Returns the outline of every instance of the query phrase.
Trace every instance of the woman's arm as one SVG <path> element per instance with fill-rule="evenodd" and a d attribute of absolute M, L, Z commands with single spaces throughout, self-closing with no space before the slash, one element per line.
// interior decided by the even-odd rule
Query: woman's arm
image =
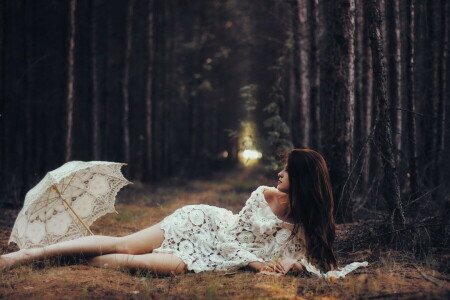
<path fill-rule="evenodd" d="M 272 261 L 267 263 L 263 263 L 255 261 L 248 264 L 249 268 L 256 272 L 268 272 L 285 274 L 289 270 L 286 270 L 282 262 L 274 262 Z"/>
<path fill-rule="evenodd" d="M 256 272 L 259 272 L 263 270 L 265 266 L 265 263 L 263 263 L 255 261 L 256 262 L 250 262 L 248 265 L 249 268 Z"/>

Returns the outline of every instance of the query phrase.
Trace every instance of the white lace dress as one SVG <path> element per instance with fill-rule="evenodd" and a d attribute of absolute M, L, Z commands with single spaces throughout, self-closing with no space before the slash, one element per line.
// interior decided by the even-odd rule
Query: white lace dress
<path fill-rule="evenodd" d="M 280 220 L 272 211 L 265 199 L 263 193 L 265 189 L 276 189 L 272 187 L 261 186 L 252 193 L 241 211 L 236 215 L 227 209 L 206 205 L 190 205 L 180 208 L 162 221 L 161 226 L 165 233 L 165 239 L 160 247 L 152 251 L 156 253 L 170 253 L 178 257 L 186 263 L 188 269 L 197 272 L 212 270 L 235 270 L 255 261 L 262 262 L 268 262 L 277 257 L 289 257 L 298 260 L 304 258 L 305 249 L 303 240 L 297 236 L 289 240 L 293 225 Z"/>

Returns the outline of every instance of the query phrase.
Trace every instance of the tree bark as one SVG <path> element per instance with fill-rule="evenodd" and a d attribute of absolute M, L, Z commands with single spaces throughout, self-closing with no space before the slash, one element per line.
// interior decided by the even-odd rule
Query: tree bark
<path fill-rule="evenodd" d="M 32 0 L 24 3 L 26 12 L 25 19 L 24 30 L 27 34 L 23 35 L 24 41 L 25 56 L 26 66 L 28 70 L 26 74 L 26 94 L 25 119 L 24 117 L 26 132 L 24 142 L 24 156 L 23 160 L 24 164 L 22 169 L 23 173 L 23 183 L 26 188 L 32 180 L 35 168 L 34 151 L 34 141 L 35 133 L 33 129 L 35 128 L 34 116 L 34 112 L 36 108 L 35 104 L 33 100 L 35 90 L 34 83 L 33 54 L 34 56 L 34 39 L 35 33 L 34 29 L 35 7 L 35 1 Z"/>
<path fill-rule="evenodd" d="M 435 171 L 435 185 L 439 185 L 442 183 L 444 159 L 445 147 L 445 125 L 447 116 L 446 115 L 445 99 L 450 99 L 447 97 L 448 89 L 448 71 L 447 67 L 448 63 L 449 39 L 450 32 L 449 31 L 449 1 L 445 0 L 441 0 L 440 15 L 440 20 L 441 28 L 438 47 L 439 47 L 438 57 L 439 61 L 439 71 L 437 81 L 438 81 L 439 99 L 438 98 L 437 120 L 438 124 L 437 129 L 437 145 L 436 147 L 437 153 Z"/>
<path fill-rule="evenodd" d="M 372 54 L 373 72 L 375 83 L 375 89 L 378 111 L 375 132 L 375 142 L 379 151 L 384 172 L 384 197 L 390 209 L 390 220 L 392 229 L 397 228 L 397 225 L 403 226 L 405 223 L 405 219 L 400 196 L 400 189 L 397 170 L 393 152 L 393 147 L 388 110 L 388 100 L 386 88 L 386 73 L 384 63 L 382 38 L 381 33 L 381 15 L 377 0 L 367 0 L 365 4 L 368 15 L 367 21 L 369 26 Z"/>
<path fill-rule="evenodd" d="M 400 160 L 401 144 L 402 122 L 402 112 L 398 108 L 402 107 L 401 102 L 401 57 L 400 22 L 400 15 L 399 0 L 385 0 L 386 8 L 386 20 L 387 34 L 386 38 L 388 55 L 387 54 L 388 86 L 388 95 L 391 103 L 390 108 L 391 113 L 390 114 L 392 122 L 392 133 L 394 144 L 394 156 L 398 165 Z"/>
<path fill-rule="evenodd" d="M 414 112 L 415 114 L 415 97 L 414 74 L 414 44 L 415 40 L 414 35 L 414 4 L 413 0 L 407 0 L 406 15 L 406 55 L 406 94 L 407 106 L 409 113 L 407 119 L 408 128 L 409 166 L 409 173 L 411 193 L 411 200 L 418 192 L 417 160 L 416 139 L 416 126 Z"/>
<path fill-rule="evenodd" d="M 352 220 L 352 201 L 350 197 L 352 186 L 350 175 L 350 168 L 352 164 L 353 133 L 354 119 L 354 6 L 354 0 L 340 0 L 324 3 L 324 11 L 325 29 L 324 46 L 321 65 L 321 106 L 322 118 L 328 122 L 322 122 L 324 142 L 323 152 L 330 166 L 330 174 L 334 187 L 333 192 L 335 200 L 336 216 L 339 222 Z"/>
<path fill-rule="evenodd" d="M 301 147 L 310 148 L 310 99 L 310 86 L 308 74 L 309 68 L 309 55 L 310 48 L 308 35 L 309 29 L 307 17 L 308 13 L 307 8 L 307 4 L 305 0 L 299 0 L 297 5 L 298 9 L 297 15 L 298 14 L 299 29 L 298 33 L 299 39 L 298 38 L 299 46 L 299 60 L 300 64 L 299 69 L 300 81 L 300 86 L 299 90 L 300 94 L 300 115 L 299 122 L 300 132 L 296 133 L 300 136 L 300 143 Z"/>
<path fill-rule="evenodd" d="M 363 139 L 366 139 L 371 133 L 373 125 L 373 87 L 372 64 L 372 55 L 369 42 L 370 38 L 368 25 L 365 17 L 367 13 L 366 9 L 361 2 L 363 13 L 362 46 L 362 56 L 364 59 L 362 63 L 362 100 L 363 106 L 361 111 L 363 115 L 361 117 L 363 129 Z M 372 143 L 368 143 L 364 159 L 365 163 L 363 173 L 363 186 L 368 187 L 371 179 L 372 167 L 371 161 Z"/>
<path fill-rule="evenodd" d="M 129 83 L 130 61 L 131 54 L 132 48 L 132 40 L 133 16 L 134 0 L 129 0 L 127 9 L 126 24 L 126 37 L 123 74 L 122 81 L 122 96 L 123 100 L 122 113 L 123 140 L 123 158 L 125 163 L 130 163 L 130 136 L 129 113 Z"/>
<path fill-rule="evenodd" d="M 146 70 L 145 103 L 145 122 L 146 144 L 146 159 L 144 175 L 146 180 L 150 180 L 154 177 L 153 168 L 153 125 L 152 127 L 153 117 L 152 118 L 153 111 L 152 107 L 153 103 L 153 75 L 154 53 L 154 48 L 153 25 L 154 20 L 153 9 L 153 0 L 148 1 L 147 22 L 147 65 Z"/>
<path fill-rule="evenodd" d="M 318 0 L 308 0 L 308 8 L 307 6 L 308 15 L 310 47 L 309 52 L 309 68 L 308 72 L 310 89 L 309 93 L 310 103 L 310 116 L 311 120 L 310 133 L 310 145 L 313 149 L 317 149 L 321 151 L 321 144 L 320 115 L 319 80 L 318 47 L 318 26 L 319 22 L 318 5 Z"/>
<path fill-rule="evenodd" d="M 65 161 L 71 160 L 72 154 L 72 149 L 73 139 L 72 135 L 73 127 L 73 116 L 74 94 L 74 66 L 75 44 L 75 34 L 76 28 L 75 19 L 75 15 L 77 0 L 70 0 L 69 5 L 69 17 L 68 38 L 67 61 L 67 84 L 66 107 L 66 124 L 65 147 Z"/>
<path fill-rule="evenodd" d="M 4 90 L 4 84 L 5 80 L 4 75 L 4 49 L 5 47 L 4 42 L 4 38 L 5 34 L 4 27 L 5 23 L 4 18 L 4 2 L 0 0 L 0 182 L 8 183 L 6 180 L 6 176 L 7 172 L 6 167 L 6 148 L 5 144 L 6 138 L 6 131 L 5 124 L 6 126 L 5 117 L 5 104 L 6 102 Z"/>
<path fill-rule="evenodd" d="M 99 102 L 99 86 L 98 81 L 97 58 L 98 54 L 97 53 L 97 1 L 93 0 L 90 5 L 90 22 L 91 30 L 90 34 L 91 66 L 91 90 L 92 112 L 92 155 L 94 160 L 100 160 L 100 141 Z"/>
<path fill-rule="evenodd" d="M 163 120 L 164 124 L 164 128 L 162 137 L 163 155 L 163 174 L 170 174 L 171 170 L 171 162 L 172 158 L 170 154 L 172 139 L 171 123 L 172 107 L 172 79 L 173 73 L 169 71 L 164 78 L 164 83 L 163 87 L 164 93 L 164 99 L 163 106 L 164 116 Z M 172 37 L 174 33 L 172 29 L 173 22 L 171 14 L 172 13 L 170 1 L 164 1 L 164 17 L 166 21 L 165 31 L 164 32 L 166 36 L 165 43 L 164 61 L 168 69 L 172 71 L 173 51 L 173 44 L 172 39 L 166 37 Z"/>
<path fill-rule="evenodd" d="M 443 56 L 440 54 L 442 42 L 440 33 L 441 27 L 440 20 L 442 8 L 440 6 L 440 1 L 433 1 L 428 3 L 429 18 L 431 19 L 429 23 L 431 44 L 432 70 L 431 81 L 432 79 L 432 88 L 430 104 L 433 118 L 432 121 L 432 138 L 431 151 L 432 155 L 431 174 L 431 184 L 436 184 L 435 180 L 436 178 L 437 170 L 439 167 L 438 163 L 439 149 L 439 131 L 440 123 L 438 117 L 440 113 L 439 110 L 439 103 L 441 100 L 441 95 L 440 82 L 442 82 L 442 67 L 440 59 Z"/>

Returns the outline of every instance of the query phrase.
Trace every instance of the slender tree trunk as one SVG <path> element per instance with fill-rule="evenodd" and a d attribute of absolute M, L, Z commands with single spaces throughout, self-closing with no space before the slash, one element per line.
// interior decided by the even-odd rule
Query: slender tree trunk
<path fill-rule="evenodd" d="M 133 12 L 134 4 L 134 0 L 129 0 L 127 9 L 126 26 L 126 41 L 125 45 L 124 66 L 122 81 L 122 96 L 123 100 L 122 113 L 123 140 L 123 148 L 124 162 L 129 163 L 130 161 L 130 136 L 129 113 L 129 83 L 130 61 L 132 46 Z"/>
<path fill-rule="evenodd" d="M 310 47 L 309 52 L 309 68 L 308 72 L 310 88 L 309 94 L 310 102 L 310 110 L 311 126 L 310 130 L 311 134 L 310 142 L 310 146 L 315 149 L 321 149 L 321 141 L 320 118 L 320 101 L 318 88 L 319 84 L 319 75 L 318 52 L 318 40 L 317 36 L 318 28 L 318 0 L 308 0 L 308 15 Z"/>
<path fill-rule="evenodd" d="M 198 101 L 199 97 L 198 92 L 198 80 L 192 77 L 189 84 L 189 98 L 188 102 L 189 110 L 189 128 L 190 160 L 194 165 L 192 165 L 191 171 L 196 172 L 195 164 L 199 163 L 198 162 L 198 158 L 200 150 L 198 147 L 199 143 L 199 116 L 198 109 L 199 105 Z M 199 45 L 201 36 L 201 25 L 200 16 L 196 16 L 194 21 L 193 28 L 193 40 L 195 45 Z M 191 74 L 196 74 L 200 58 L 200 49 L 198 49 L 193 56 L 193 62 Z"/>
<path fill-rule="evenodd" d="M 440 47 L 442 43 L 440 32 L 440 12 L 442 9 L 440 6 L 440 1 L 433 1 L 428 3 L 429 7 L 429 21 L 431 45 L 432 69 L 432 75 L 430 76 L 432 81 L 431 102 L 431 109 L 433 118 L 432 121 L 432 139 L 431 150 L 433 161 L 431 165 L 432 179 L 430 183 L 434 183 L 435 176 L 439 167 L 437 160 L 439 155 L 439 129 L 440 123 L 438 119 L 439 111 L 439 103 L 441 100 L 441 94 L 440 83 L 442 79 L 442 67 L 440 59 L 442 57 L 440 54 Z"/>
<path fill-rule="evenodd" d="M 400 17 L 399 0 L 385 0 L 386 8 L 385 10 L 386 14 L 387 40 L 387 46 L 388 82 L 388 94 L 391 104 L 390 108 L 391 112 L 392 128 L 392 133 L 394 144 L 394 155 L 398 166 L 399 161 L 399 157 L 401 150 L 402 115 L 401 111 L 396 108 L 402 107 L 401 102 L 401 61 L 400 52 L 401 48 L 400 31 Z"/>
<path fill-rule="evenodd" d="M 25 3 L 25 10 L 27 13 L 25 16 L 25 22 L 24 29 L 26 33 L 23 37 L 25 40 L 24 46 L 26 59 L 26 66 L 28 70 L 26 74 L 26 96 L 25 117 L 24 119 L 26 128 L 26 132 L 24 142 L 24 149 L 23 179 L 24 186 L 26 187 L 30 184 L 35 169 L 34 167 L 35 163 L 33 157 L 34 151 L 33 146 L 34 136 L 34 116 L 35 104 L 33 100 L 35 90 L 34 87 L 33 53 L 34 46 L 34 35 L 35 33 L 33 28 L 35 11 L 35 1 L 32 0 Z"/>
<path fill-rule="evenodd" d="M 293 46 L 290 52 L 290 57 L 291 61 L 289 65 L 290 76 L 289 97 L 289 102 L 286 108 L 287 114 L 286 120 L 291 129 L 292 141 L 295 147 L 301 147 L 302 143 L 302 134 L 301 123 L 299 119 L 300 103 L 301 78 L 300 71 L 300 42 L 301 36 L 299 27 L 301 27 L 298 13 L 299 9 L 299 0 L 293 0 L 288 2 L 290 4 L 289 8 L 291 16 L 290 20 L 292 25 L 290 29 L 289 29 L 292 33 Z M 295 132 L 299 132 L 301 134 L 292 134 Z"/>
<path fill-rule="evenodd" d="M 6 148 L 5 143 L 6 139 L 5 137 L 6 133 L 5 111 L 5 101 L 6 103 L 4 88 L 5 77 L 4 76 L 4 34 L 5 36 L 4 27 L 5 24 L 4 19 L 4 2 L 0 0 L 0 182 L 6 182 L 6 172 L 7 174 L 6 165 Z"/>
<path fill-rule="evenodd" d="M 152 127 L 153 117 L 152 118 L 153 111 L 152 107 L 153 103 L 153 75 L 154 53 L 154 48 L 153 25 L 154 20 L 153 9 L 153 0 L 148 1 L 147 24 L 147 63 L 146 74 L 145 107 L 146 111 L 145 115 L 146 149 L 146 157 L 145 176 L 146 180 L 152 179 L 154 175 L 153 170 L 153 125 Z"/>
<path fill-rule="evenodd" d="M 308 35 L 309 29 L 307 17 L 308 13 L 307 8 L 307 0 L 298 0 L 298 10 L 299 30 L 298 34 L 299 36 L 299 57 L 300 65 L 299 69 L 300 81 L 300 119 L 299 117 L 301 131 L 298 133 L 300 136 L 300 145 L 307 148 L 310 147 L 310 136 L 309 138 L 310 130 L 310 85 L 308 76 L 309 66 L 309 53 L 310 49 Z"/>
<path fill-rule="evenodd" d="M 415 114 L 415 101 L 414 78 L 414 40 L 415 42 L 414 33 L 414 4 L 413 0 L 407 0 L 406 27 L 406 75 L 406 95 L 407 105 L 409 113 L 407 119 L 408 128 L 409 154 L 409 173 L 411 193 L 411 200 L 418 192 L 417 160 L 416 139 L 416 126 L 414 112 Z"/>
<path fill-rule="evenodd" d="M 324 3 L 325 34 L 324 41 L 323 61 L 321 61 L 321 118 L 328 121 L 322 122 L 324 142 L 323 152 L 330 166 L 330 173 L 331 179 L 334 184 L 334 193 L 337 220 L 341 222 L 352 220 L 352 201 L 350 197 L 352 186 L 350 175 L 350 169 L 352 162 L 354 113 L 354 7 L 354 0 L 341 0 L 337 1 Z"/>
<path fill-rule="evenodd" d="M 92 154 L 94 160 L 100 160 L 100 132 L 99 117 L 100 113 L 99 108 L 99 86 L 98 81 L 97 56 L 97 1 L 93 0 L 91 3 L 90 12 L 90 22 L 91 30 L 90 34 L 91 66 L 91 90 L 92 112 Z"/>
<path fill-rule="evenodd" d="M 384 197 L 390 209 L 390 219 L 392 229 L 396 228 L 397 223 L 402 226 L 406 223 L 400 196 L 400 189 L 397 170 L 393 152 L 393 148 L 389 116 L 387 111 L 388 107 L 388 100 L 386 88 L 386 73 L 383 61 L 384 61 L 381 31 L 381 15 L 377 0 L 369 0 L 365 2 L 368 15 L 367 19 L 370 31 L 374 80 L 376 81 L 375 90 L 377 101 L 378 114 L 375 132 L 375 142 L 378 148 L 383 166 L 384 172 Z"/>
<path fill-rule="evenodd" d="M 363 33 L 363 14 L 361 2 L 360 0 L 355 0 L 355 36 L 354 40 L 355 56 L 355 66 L 354 79 L 355 101 L 355 150 L 355 154 L 360 149 L 362 144 L 359 141 L 363 140 L 362 127 L 357 125 L 362 124 L 362 115 L 363 117 L 362 108 L 362 75 L 363 77 L 362 67 L 364 59 L 362 55 L 363 55 L 362 43 Z"/>
<path fill-rule="evenodd" d="M 173 46 L 172 39 L 168 38 L 165 38 L 165 45 L 164 60 L 169 70 L 164 78 L 164 85 L 163 89 L 164 93 L 164 104 L 163 108 L 164 112 L 164 120 L 163 118 L 164 126 L 163 139 L 162 141 L 164 157 L 163 162 L 163 174 L 170 174 L 171 158 L 170 152 L 172 140 L 171 123 L 172 107 L 172 100 L 171 85 L 173 73 L 171 72 L 172 68 L 173 54 Z M 171 8 L 170 1 L 164 1 L 164 17 L 166 21 L 165 32 L 166 37 L 171 37 L 174 33 L 172 29 L 173 22 L 171 14 L 172 12 Z M 204 144 L 203 146 L 205 147 L 208 145 Z"/>
<path fill-rule="evenodd" d="M 446 108 L 445 105 L 445 99 L 449 100 L 447 96 L 449 86 L 447 84 L 448 72 L 447 68 L 448 62 L 449 40 L 449 35 L 450 35 L 448 23 L 449 13 L 449 7 L 450 5 L 448 0 L 441 0 L 440 13 L 440 20 L 441 28 L 438 45 L 439 49 L 438 54 L 439 64 L 438 62 L 439 69 L 437 81 L 438 81 L 439 99 L 438 97 L 437 114 L 438 125 L 437 128 L 437 154 L 435 170 L 435 184 L 439 185 L 443 182 L 442 180 L 444 160 L 443 160 L 445 148 L 445 125 L 447 117 L 445 113 Z"/>
<path fill-rule="evenodd" d="M 294 107 L 297 105 L 299 92 L 298 91 L 299 87 L 298 83 L 299 79 L 299 69 L 298 71 L 299 63 L 299 38 L 298 34 L 299 30 L 299 22 L 297 13 L 298 9 L 298 0 L 288 1 L 288 6 L 286 14 L 289 16 L 288 21 L 288 25 L 287 32 L 291 35 L 287 37 L 292 40 L 292 47 L 289 48 L 289 57 L 288 70 L 289 74 L 288 87 L 288 100 L 286 106 L 286 121 L 292 131 L 296 130 L 297 123 L 296 125 L 297 120 L 294 118 L 296 111 L 294 111 Z M 296 140 L 293 142 L 297 142 Z"/>
<path fill-rule="evenodd" d="M 69 17 L 68 38 L 67 61 L 67 84 L 66 107 L 66 125 L 65 148 L 65 161 L 71 160 L 72 154 L 72 149 L 73 139 L 72 135 L 73 125 L 73 115 L 74 93 L 74 69 L 75 35 L 75 15 L 77 0 L 70 0 L 69 5 Z"/>
<path fill-rule="evenodd" d="M 450 128 L 450 78 L 449 74 L 450 66 L 450 61 L 449 57 L 450 53 L 450 43 L 449 39 L 450 33 L 450 4 L 448 0 L 443 0 L 445 3 L 445 37 L 445 46 L 444 51 L 445 63 L 443 73 L 443 87 L 444 91 L 443 94 L 445 100 L 443 104 L 444 105 L 445 115 L 442 121 L 443 125 L 446 130 L 442 130 L 442 138 L 441 143 L 443 143 L 443 147 L 442 158 L 446 166 L 450 164 L 450 160 L 449 156 L 444 154 L 450 153 L 450 130 L 447 128 Z M 450 179 L 450 168 L 442 168 L 443 182 L 448 182 Z M 447 192 L 449 187 L 445 185 L 446 190 Z M 446 211 L 450 210 L 448 206 Z"/>
<path fill-rule="evenodd" d="M 361 120 L 363 120 L 363 138 L 365 139 L 370 135 L 373 124 L 372 113 L 373 103 L 373 87 L 372 64 L 372 56 L 369 41 L 370 40 L 367 20 L 363 17 L 363 21 L 362 53 L 363 60 L 362 65 L 362 103 L 363 103 Z M 371 179 L 372 168 L 371 161 L 372 143 L 369 143 L 364 157 L 365 164 L 362 176 L 363 176 L 363 184 L 367 188 Z M 363 3 L 361 3 L 364 17 L 367 13 Z"/>

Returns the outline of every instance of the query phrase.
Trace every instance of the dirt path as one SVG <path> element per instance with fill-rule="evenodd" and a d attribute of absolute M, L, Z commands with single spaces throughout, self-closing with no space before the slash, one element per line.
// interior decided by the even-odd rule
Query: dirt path
<path fill-rule="evenodd" d="M 369 249 L 345 254 L 345 258 L 340 257 L 340 265 L 353 261 L 369 260 L 369 267 L 357 270 L 343 279 L 329 283 L 315 277 L 301 276 L 272 277 L 241 271 L 231 274 L 220 272 L 189 273 L 177 276 L 160 278 L 147 274 L 135 274 L 109 269 L 100 269 L 81 264 L 63 264 L 54 260 L 32 265 L 25 265 L 6 272 L 0 272 L 0 299 L 228 299 L 232 298 L 245 299 L 379 299 L 450 299 L 450 277 L 435 271 L 436 263 L 431 257 L 428 261 L 418 262 L 408 256 L 393 252 L 382 253 L 374 255 Z M 119 236 L 131 233 L 156 223 L 176 209 L 187 204 L 203 203 L 225 207 L 235 212 L 239 211 L 253 189 L 262 184 L 270 185 L 274 183 L 252 170 L 238 170 L 227 173 L 218 174 L 207 180 L 196 180 L 179 186 L 172 184 L 150 188 L 137 184 L 120 194 L 116 208 L 120 215 L 110 214 L 99 219 L 91 228 L 94 233 Z M 6 245 L 12 225 L 8 218 L 14 218 L 16 211 L 3 210 L 0 226 L 0 248 L 2 252 L 10 252 L 14 247 Z M 348 226 L 339 226 L 338 234 L 348 230 Z"/>

